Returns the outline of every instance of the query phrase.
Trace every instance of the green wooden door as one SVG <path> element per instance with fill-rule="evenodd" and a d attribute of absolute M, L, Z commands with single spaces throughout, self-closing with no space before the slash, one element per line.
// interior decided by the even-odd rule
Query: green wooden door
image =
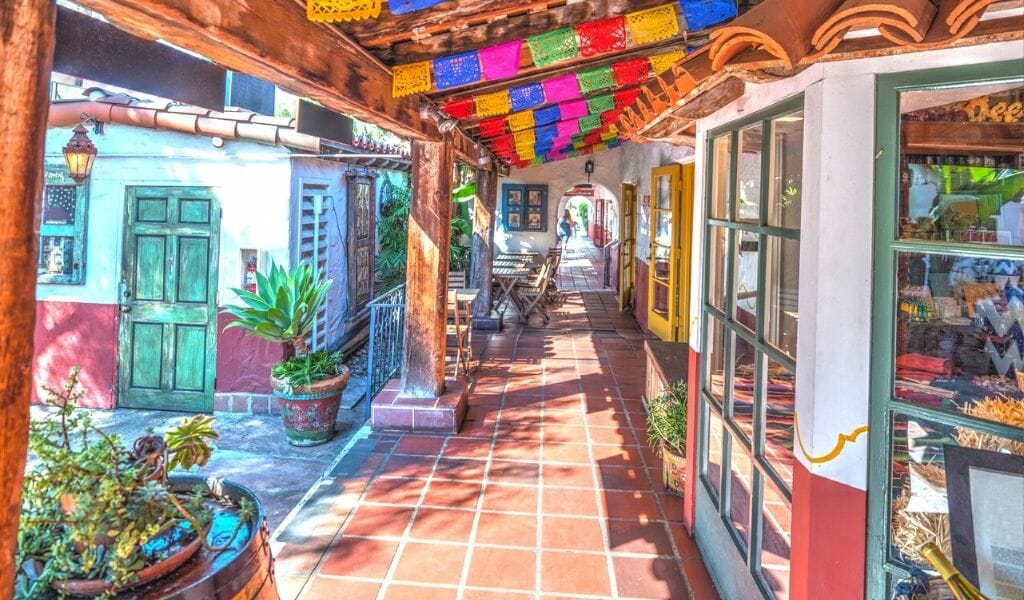
<path fill-rule="evenodd" d="M 191 411 L 210 411 L 213 407 L 217 324 L 216 301 L 220 210 L 211 189 L 200 187 L 128 187 L 127 191 L 125 235 L 120 289 L 119 372 L 118 405 L 125 407 Z"/>

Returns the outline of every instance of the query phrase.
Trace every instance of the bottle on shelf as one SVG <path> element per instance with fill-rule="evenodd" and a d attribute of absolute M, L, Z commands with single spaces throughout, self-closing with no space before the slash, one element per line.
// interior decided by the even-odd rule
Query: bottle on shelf
<path fill-rule="evenodd" d="M 958 571 L 942 552 L 936 544 L 930 542 L 921 547 L 920 553 L 932 566 L 946 583 L 957 600 L 989 600 Z"/>

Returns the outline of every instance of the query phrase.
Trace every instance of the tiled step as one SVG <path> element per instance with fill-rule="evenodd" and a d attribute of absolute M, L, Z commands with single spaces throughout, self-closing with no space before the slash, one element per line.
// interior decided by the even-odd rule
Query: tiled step
<path fill-rule="evenodd" d="M 371 407 L 371 426 L 374 431 L 426 432 L 441 433 L 457 433 L 466 413 L 467 407 L 468 385 L 462 380 L 446 381 L 446 392 L 439 398 L 425 398 L 401 396 L 399 380 L 395 379 L 388 383 L 382 391 L 373 399 Z"/>

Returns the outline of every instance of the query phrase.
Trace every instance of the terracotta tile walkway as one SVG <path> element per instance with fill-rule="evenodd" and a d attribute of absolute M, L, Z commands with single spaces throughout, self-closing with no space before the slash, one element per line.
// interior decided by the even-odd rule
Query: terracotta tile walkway
<path fill-rule="evenodd" d="M 545 327 L 523 327 L 486 337 L 465 423 L 457 436 L 368 434 L 354 442 L 275 538 L 276 571 L 282 599 L 378 599 L 659 598 L 713 600 L 717 598 L 696 546 L 681 526 L 682 500 L 663 489 L 659 460 L 645 444 L 646 419 L 641 399 L 643 380 L 642 336 L 629 316 L 619 312 L 613 292 L 570 291 L 600 289 L 597 249 L 583 246 L 563 260 L 560 278 L 561 302 L 550 308 L 551 322 Z"/>
<path fill-rule="evenodd" d="M 560 290 L 593 291 L 606 290 L 603 284 L 604 270 L 603 252 L 595 246 L 589 238 L 571 238 L 563 254 L 556 282 Z"/>

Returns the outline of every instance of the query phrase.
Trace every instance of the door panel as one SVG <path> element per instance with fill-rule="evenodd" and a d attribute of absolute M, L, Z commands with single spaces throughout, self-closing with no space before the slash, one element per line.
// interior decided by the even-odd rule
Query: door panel
<path fill-rule="evenodd" d="M 635 218 L 636 196 L 636 186 L 632 184 L 623 184 L 621 192 L 620 240 L 619 306 L 621 310 L 625 310 L 632 302 L 634 286 L 634 267 L 636 225 Z"/>
<path fill-rule="evenodd" d="M 210 189 L 194 187 L 145 188 L 131 186 L 127 191 L 125 238 L 122 271 L 118 402 L 120 406 L 172 410 L 209 411 L 213 409 L 216 339 L 216 303 L 219 218 L 216 201 Z"/>
<path fill-rule="evenodd" d="M 690 283 L 690 257 L 693 197 L 693 164 L 661 167 L 652 169 L 650 221 L 650 263 L 648 289 L 649 298 L 648 325 L 652 333 L 667 341 L 682 341 L 688 339 L 688 306 Z"/>

